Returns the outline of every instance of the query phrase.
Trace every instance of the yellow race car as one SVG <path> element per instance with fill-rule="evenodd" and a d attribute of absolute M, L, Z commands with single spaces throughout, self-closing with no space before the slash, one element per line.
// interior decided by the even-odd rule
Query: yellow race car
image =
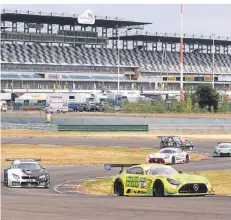
<path fill-rule="evenodd" d="M 115 194 L 119 196 L 154 196 L 158 197 L 169 196 L 179 196 L 206 195 L 210 195 L 215 194 L 208 179 L 202 176 L 194 175 L 184 174 L 180 171 L 176 171 L 175 169 L 170 166 L 158 164 L 105 164 L 103 169 L 109 170 L 113 167 L 121 167 L 120 174 L 113 177 L 113 182 L 112 186 Z M 129 167 L 128 169 L 123 171 L 123 167 Z"/>

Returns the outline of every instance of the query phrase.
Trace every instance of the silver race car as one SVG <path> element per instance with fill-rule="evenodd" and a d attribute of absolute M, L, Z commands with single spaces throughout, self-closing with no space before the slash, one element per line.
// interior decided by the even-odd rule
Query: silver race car
<path fill-rule="evenodd" d="M 5 160 L 8 161 L 12 161 L 11 165 L 5 168 L 4 171 L 4 182 L 5 186 L 12 187 L 38 187 L 49 188 L 50 186 L 50 177 L 48 172 L 46 168 L 42 167 L 38 161 L 41 161 L 41 159 L 35 159 L 9 158 Z"/>
<path fill-rule="evenodd" d="M 215 146 L 213 154 L 214 157 L 220 157 L 227 156 L 227 157 L 231 156 L 231 142 L 219 142 L 218 141 L 217 146 Z"/>

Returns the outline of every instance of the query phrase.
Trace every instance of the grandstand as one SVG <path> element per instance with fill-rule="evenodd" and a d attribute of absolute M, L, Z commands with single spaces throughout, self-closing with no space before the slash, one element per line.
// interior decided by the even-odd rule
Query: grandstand
<path fill-rule="evenodd" d="M 94 25 L 79 24 L 76 15 L 66 16 L 39 13 L 39 14 L 11 12 L 2 11 L 1 16 L 1 88 L 6 91 L 31 92 L 37 92 L 101 90 L 117 90 L 119 69 L 120 90 L 141 90 L 146 91 L 167 90 L 178 91 L 180 87 L 179 43 L 181 39 L 176 35 L 140 32 L 135 29 L 144 29 L 145 25 L 152 24 L 147 22 L 138 22 L 96 17 Z M 216 38 L 214 42 L 215 46 L 214 69 L 212 67 L 212 49 L 213 41 L 212 37 L 198 37 L 184 35 L 184 88 L 192 89 L 200 83 L 212 82 L 212 72 L 214 71 L 215 88 L 219 90 L 231 90 L 231 39 Z M 118 50 L 120 59 L 118 69 Z"/>

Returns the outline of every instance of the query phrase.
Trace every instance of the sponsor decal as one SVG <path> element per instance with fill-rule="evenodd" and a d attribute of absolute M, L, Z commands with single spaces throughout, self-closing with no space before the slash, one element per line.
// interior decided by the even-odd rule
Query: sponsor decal
<path fill-rule="evenodd" d="M 168 79 L 168 81 L 176 81 L 176 77 L 174 76 L 169 76 Z"/>
<path fill-rule="evenodd" d="M 142 191 L 134 191 L 135 194 L 144 194 L 142 195 L 148 194 L 146 192 Z"/>
<path fill-rule="evenodd" d="M 145 188 L 146 186 L 146 178 L 140 178 L 140 186 L 141 188 Z"/>
<path fill-rule="evenodd" d="M 126 186 L 129 187 L 139 187 L 139 177 L 129 177 L 129 175 L 126 179 Z"/>

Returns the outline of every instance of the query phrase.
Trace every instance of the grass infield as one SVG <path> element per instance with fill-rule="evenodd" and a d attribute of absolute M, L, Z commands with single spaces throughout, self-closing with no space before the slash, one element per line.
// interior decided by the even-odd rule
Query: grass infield
<path fill-rule="evenodd" d="M 159 151 L 156 149 L 152 149 L 120 148 L 101 147 L 83 146 L 61 146 L 45 145 L 23 144 L 2 144 L 2 157 L 1 162 L 2 166 L 9 164 L 9 162 L 5 162 L 5 158 L 41 158 L 41 165 L 57 165 L 92 164 L 117 163 L 145 163 L 145 159 L 148 154 Z M 191 160 L 196 160 L 205 159 L 206 156 L 199 154 L 194 153 L 190 153 Z"/>
<path fill-rule="evenodd" d="M 223 171 L 218 171 L 198 172 L 188 172 L 188 174 L 193 174 L 200 175 L 204 176 L 208 178 L 212 186 L 215 191 L 215 194 L 226 194 L 231 195 L 231 181 L 230 183 L 231 177 L 231 170 L 227 170 Z M 111 178 L 105 178 L 107 179 L 88 180 L 84 182 L 84 192 L 86 192 L 90 194 L 99 195 L 112 195 L 113 193 L 112 180 Z"/>

